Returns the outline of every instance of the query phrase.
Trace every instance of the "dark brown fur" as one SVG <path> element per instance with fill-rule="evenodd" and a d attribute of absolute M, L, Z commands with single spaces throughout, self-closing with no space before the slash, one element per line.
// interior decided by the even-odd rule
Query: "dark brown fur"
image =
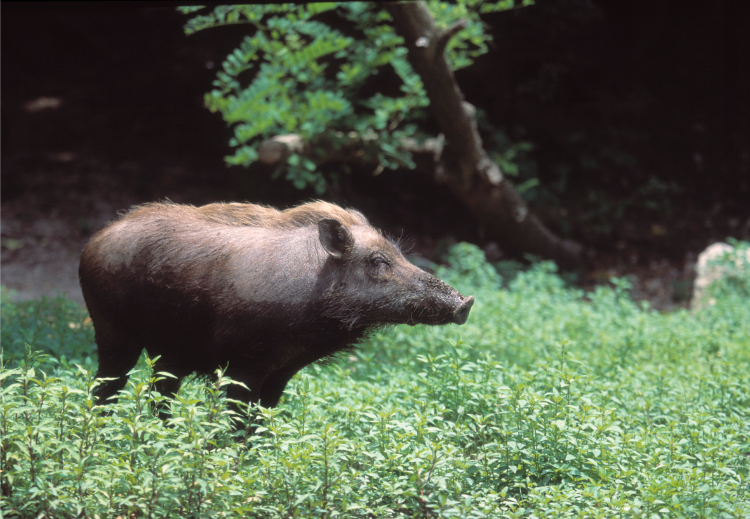
<path fill-rule="evenodd" d="M 248 385 L 249 392 L 232 385 L 228 396 L 244 401 L 261 402 L 265 407 L 276 405 L 288 380 L 304 366 L 351 347 L 371 329 L 383 324 L 410 323 L 442 324 L 465 321 L 473 301 L 408 262 L 395 245 L 370 226 L 363 214 L 323 202 L 314 202 L 283 211 L 251 204 L 211 204 L 199 208 L 162 202 L 137 206 L 94 236 L 83 251 L 79 271 L 82 291 L 95 328 L 99 357 L 98 378 L 115 377 L 97 388 L 97 398 L 100 403 L 124 387 L 127 372 L 133 367 L 144 347 L 152 358 L 160 355 L 156 368 L 179 377 L 162 382 L 161 393 L 176 392 L 183 377 L 191 373 L 209 374 L 226 365 L 229 376 Z"/>

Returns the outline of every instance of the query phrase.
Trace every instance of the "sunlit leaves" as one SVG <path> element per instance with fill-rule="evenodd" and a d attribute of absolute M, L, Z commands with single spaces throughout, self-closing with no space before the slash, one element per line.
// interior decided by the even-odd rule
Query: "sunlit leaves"
<path fill-rule="evenodd" d="M 62 359 L 56 367 L 28 351 L 0 372 L 0 476 L 4 491 L 0 512 L 11 517 L 323 517 L 625 517 L 748 517 L 750 411 L 750 310 L 744 288 L 731 283 L 715 294 L 718 302 L 700 313 L 658 313 L 630 299 L 628 280 L 618 279 L 587 294 L 566 284 L 546 261 L 524 269 L 503 267 L 502 279 L 476 246 L 461 243 L 449 249 L 439 275 L 477 298 L 468 322 L 460 327 L 402 326 L 376 331 L 356 350 L 326 366 L 311 365 L 292 379 L 278 408 L 252 410 L 236 433 L 221 389 L 231 383 L 225 376 L 186 382 L 171 405 L 172 418 L 163 423 L 148 404 L 162 399 L 151 387 L 160 374 L 153 372 L 153 360 L 142 359 L 108 415 L 92 407 L 93 366 L 83 369 Z M 3 312 L 3 325 L 30 308 L 49 331 L 70 321 L 65 305 L 8 303 Z M 16 326 L 2 338 L 14 343 L 21 332 Z M 294 155 L 289 161 L 309 172 L 305 159 Z"/>
<path fill-rule="evenodd" d="M 248 24 L 248 35 L 225 60 L 214 84 L 215 90 L 206 95 L 206 106 L 212 111 L 220 113 L 229 124 L 237 125 L 231 144 L 239 149 L 227 162 L 246 166 L 258 158 L 254 150 L 262 140 L 283 133 L 295 133 L 312 143 L 334 130 L 348 132 L 353 130 L 361 135 L 377 134 L 379 138 L 370 140 L 363 158 L 376 158 L 382 168 L 414 167 L 410 154 L 397 149 L 398 140 L 415 132 L 415 127 L 405 128 L 405 120 L 418 108 L 429 105 L 421 80 L 408 63 L 402 39 L 394 32 L 388 12 L 376 3 L 353 2 L 349 3 L 314 3 L 303 5 L 286 4 L 217 6 L 207 12 L 196 8 L 179 8 L 185 14 L 201 13 L 186 22 L 186 34 L 224 25 L 241 23 Z M 430 2 L 430 7 L 440 26 L 444 28 L 461 19 L 469 20 L 469 26 L 452 38 L 445 52 L 453 69 L 468 66 L 475 57 L 485 52 L 488 39 L 477 13 L 513 8 L 512 3 L 486 4 L 473 0 L 458 3 Z M 400 96 L 390 97 L 378 93 L 368 99 L 360 99 L 360 90 L 367 80 L 385 68 L 392 67 L 402 82 Z M 314 169 L 299 169 L 297 164 L 290 164 L 289 178 L 300 188 L 314 185 L 319 195 L 325 191 L 327 181 Z M 315 17 L 330 10 L 362 34 L 362 38 L 347 36 Z"/>

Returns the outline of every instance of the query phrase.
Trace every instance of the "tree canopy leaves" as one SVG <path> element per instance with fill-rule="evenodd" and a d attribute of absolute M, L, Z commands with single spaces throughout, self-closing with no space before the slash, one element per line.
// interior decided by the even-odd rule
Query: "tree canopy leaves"
<path fill-rule="evenodd" d="M 360 137 L 368 136 L 362 159 L 373 159 L 383 168 L 414 167 L 410 152 L 399 149 L 398 142 L 407 137 L 427 137 L 419 132 L 417 124 L 421 115 L 417 110 L 429 104 L 422 82 L 407 60 L 403 39 L 394 32 L 389 14 L 379 4 L 366 2 L 333 3 L 221 5 L 204 14 L 195 15 L 185 25 L 186 34 L 231 24 L 247 24 L 249 34 L 226 59 L 214 82 L 215 89 L 205 95 L 205 104 L 211 111 L 220 113 L 228 124 L 234 125 L 234 136 L 229 143 L 237 150 L 225 159 L 228 164 L 247 166 L 258 159 L 257 147 L 263 140 L 277 135 L 294 133 L 313 145 L 331 132 L 353 132 Z M 487 51 L 488 37 L 478 13 L 515 8 L 513 0 L 485 4 L 479 0 L 467 0 L 458 3 L 432 1 L 428 4 L 440 27 L 446 29 L 460 20 L 469 22 L 447 42 L 446 55 L 454 70 L 471 65 L 474 59 Z M 285 175 L 300 189 L 311 185 L 320 195 L 326 190 L 326 180 L 313 161 L 290 158 Z M 400 79 L 400 95 L 387 95 L 381 92 L 362 96 L 366 83 L 389 67 Z M 179 7 L 184 15 L 203 11 L 199 6 Z"/>

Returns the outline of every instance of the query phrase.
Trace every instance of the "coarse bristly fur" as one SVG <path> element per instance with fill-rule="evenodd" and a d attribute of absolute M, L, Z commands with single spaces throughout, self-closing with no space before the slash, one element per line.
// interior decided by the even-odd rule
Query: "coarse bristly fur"
<path fill-rule="evenodd" d="M 473 300 L 409 263 L 395 244 L 372 227 L 361 213 L 318 200 L 282 211 L 254 204 L 218 203 L 197 207 L 168 203 L 151 203 L 137 206 L 94 236 L 83 251 L 79 272 L 82 289 L 95 329 L 99 355 L 98 378 L 113 377 L 96 389 L 99 403 L 121 390 L 143 347 L 151 357 L 160 356 L 155 369 L 176 375 L 160 384 L 160 393 L 176 393 L 181 378 L 191 373 L 208 374 L 227 365 L 227 375 L 247 385 L 249 392 L 233 384 L 227 393 L 234 399 L 276 405 L 288 380 L 304 366 L 349 349 L 371 329 L 388 324 L 440 324 L 465 322 Z"/>
<path fill-rule="evenodd" d="M 281 211 L 267 206 L 244 203 L 214 203 L 198 207 L 167 202 L 155 202 L 138 205 L 122 215 L 121 219 L 138 218 L 149 215 L 202 220 L 206 222 L 231 226 L 259 226 L 282 229 L 289 229 L 313 225 L 317 226 L 319 220 L 325 218 L 337 219 L 346 226 L 369 225 L 367 219 L 358 211 L 345 209 L 334 204 L 322 201 L 315 201 Z"/>

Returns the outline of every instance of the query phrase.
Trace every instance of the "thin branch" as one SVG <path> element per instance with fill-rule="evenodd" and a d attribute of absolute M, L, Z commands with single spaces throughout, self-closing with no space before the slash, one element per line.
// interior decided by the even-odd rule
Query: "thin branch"
<path fill-rule="evenodd" d="M 335 137 L 344 141 L 336 149 L 328 139 L 323 139 L 314 143 L 304 140 L 299 134 L 291 134 L 276 136 L 261 142 L 257 149 L 260 161 L 268 165 L 283 164 L 291 154 L 298 154 L 313 161 L 318 165 L 336 161 L 361 161 L 364 154 L 364 147 L 369 143 L 380 138 L 376 133 L 361 135 L 355 132 L 335 132 Z M 445 136 L 441 134 L 436 138 L 428 138 L 420 143 L 415 138 L 403 138 L 398 145 L 400 150 L 425 157 L 433 164 L 437 164 L 441 159 L 442 153 L 445 143 Z M 322 149 L 326 152 L 320 157 L 313 152 L 317 149 Z M 375 174 L 382 172 L 381 168 Z"/>
<path fill-rule="evenodd" d="M 508 249 L 517 253 L 531 253 L 556 260 L 561 266 L 573 267 L 582 264 L 582 246 L 555 236 L 530 211 L 524 200 L 503 175 L 498 165 L 493 163 L 483 146 L 477 125 L 475 108 L 465 101 L 452 70 L 445 57 L 444 52 L 449 39 L 468 24 L 462 20 L 443 31 L 438 29 L 425 1 L 412 2 L 388 2 L 386 8 L 392 17 L 396 33 L 404 38 L 408 52 L 407 57 L 415 71 L 421 78 L 429 101 L 432 113 L 446 138 L 446 151 L 443 159 L 433 166 L 436 181 L 445 183 L 463 203 L 467 209 L 475 215 L 487 234 L 497 239 Z"/>
<path fill-rule="evenodd" d="M 438 60 L 441 55 L 442 56 L 449 41 L 454 35 L 468 26 L 468 21 L 464 19 L 458 21 L 440 34 L 437 40 L 435 51 L 433 58 Z"/>
<path fill-rule="evenodd" d="M 219 27 L 224 26 L 231 25 L 235 25 L 252 24 L 258 26 L 252 22 L 248 20 L 239 20 L 232 22 L 218 22 L 214 25 L 206 27 L 202 27 L 198 29 L 192 29 L 192 32 L 186 34 L 188 37 L 193 35 L 198 32 Z"/>

